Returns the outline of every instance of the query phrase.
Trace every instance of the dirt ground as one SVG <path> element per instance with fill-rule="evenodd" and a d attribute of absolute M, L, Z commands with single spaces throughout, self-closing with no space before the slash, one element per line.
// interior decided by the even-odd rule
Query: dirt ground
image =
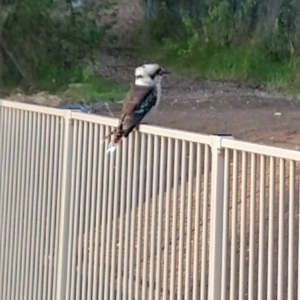
<path fill-rule="evenodd" d="M 268 144 L 297 149 L 300 142 L 300 130 L 299 126 L 300 114 L 300 100 L 282 95 L 276 92 L 248 88 L 237 84 L 216 82 L 183 77 L 171 73 L 163 82 L 162 100 L 159 109 L 145 118 L 144 122 L 167 127 L 176 128 L 204 133 L 231 133 L 235 138 L 255 142 Z M 111 51 L 98 53 L 96 70 L 107 78 L 127 82 L 133 79 L 133 70 L 136 65 L 145 61 L 136 61 L 126 54 L 120 55 Z M 117 117 L 121 108 L 121 103 L 111 105 L 111 109 Z M 107 114 L 104 108 L 99 114 Z"/>
<path fill-rule="evenodd" d="M 217 82 L 183 77 L 171 74 L 163 82 L 162 100 L 159 109 L 145 118 L 144 123 L 204 133 L 231 133 L 235 138 L 255 142 L 285 147 L 297 150 L 300 144 L 300 100 L 262 89 L 252 89 L 238 84 Z M 96 54 L 96 72 L 109 79 L 127 83 L 133 81 L 133 71 L 136 66 L 146 61 L 134 59 L 123 49 L 114 51 L 110 49 Z M 18 95 L 9 98 L 13 100 L 29 102 L 45 105 L 56 106 L 63 100 L 53 96 L 40 94 L 31 97 Z M 110 108 L 115 117 L 119 117 L 122 103 L 112 103 Z M 105 107 L 96 114 L 109 115 Z"/>

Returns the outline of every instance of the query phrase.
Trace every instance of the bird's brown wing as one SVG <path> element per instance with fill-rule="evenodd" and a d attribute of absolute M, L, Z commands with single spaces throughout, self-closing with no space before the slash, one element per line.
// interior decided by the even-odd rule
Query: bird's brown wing
<path fill-rule="evenodd" d="M 121 122 L 125 138 L 132 131 L 134 127 L 140 123 L 140 122 L 155 104 L 157 99 L 155 88 L 149 87 L 133 86 L 127 94 L 124 100 L 123 105 L 122 115 Z"/>

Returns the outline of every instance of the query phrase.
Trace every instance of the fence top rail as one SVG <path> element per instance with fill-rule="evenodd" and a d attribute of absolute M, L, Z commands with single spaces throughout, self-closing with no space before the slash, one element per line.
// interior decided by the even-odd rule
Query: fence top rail
<path fill-rule="evenodd" d="M 66 113 L 66 110 L 62 110 L 62 109 L 44 106 L 33 104 L 22 103 L 14 101 L 9 101 L 0 99 L 0 107 L 4 107 L 9 108 L 23 110 L 33 112 L 46 114 L 56 116 L 64 116 L 69 113 Z"/>
<path fill-rule="evenodd" d="M 48 114 L 56 116 L 65 116 L 74 120 L 97 123 L 96 124 L 116 127 L 119 121 L 115 118 L 108 117 L 71 111 L 71 110 L 48 107 L 34 104 L 21 103 L 19 102 L 3 100 L 0 99 L 0 106 L 15 109 L 19 109 L 33 112 L 40 113 Z M 211 139 L 209 135 L 202 134 L 181 130 L 172 129 L 160 127 L 158 126 L 140 125 L 138 130 L 142 133 L 157 135 L 168 138 L 180 139 L 182 140 L 210 145 Z"/>
<path fill-rule="evenodd" d="M 4 107 L 40 113 L 57 116 L 65 117 L 80 121 L 91 122 L 101 125 L 116 127 L 119 121 L 115 118 L 101 116 L 97 115 L 89 114 L 63 109 L 49 107 L 37 105 L 4 100 L 0 99 L 0 107 Z M 262 155 L 291 160 L 300 161 L 300 151 L 292 150 L 253 143 L 232 139 L 220 137 L 220 146 L 224 148 Z M 209 135 L 192 132 L 149 125 L 140 125 L 139 130 L 142 133 L 161 136 L 162 137 L 178 139 L 186 141 L 211 145 L 213 136 Z"/>
<path fill-rule="evenodd" d="M 200 143 L 210 145 L 211 143 L 211 137 L 208 135 L 202 134 L 181 130 L 166 128 L 158 126 L 148 125 L 139 125 L 139 132 L 147 134 L 156 135 L 163 137 L 170 138 L 178 139 L 190 142 Z M 96 123 L 101 125 L 112 126 L 117 126 L 119 122 L 118 119 L 114 118 L 88 114 L 77 112 L 72 112 L 72 119 L 76 120 Z"/>
<path fill-rule="evenodd" d="M 259 144 L 249 142 L 241 141 L 242 140 L 226 139 L 226 138 L 221 140 L 221 147 L 233 150 L 244 151 L 250 153 L 252 153 L 272 157 L 285 159 L 297 161 L 300 161 L 300 151 L 286 149 L 284 148 L 275 147 Z"/>

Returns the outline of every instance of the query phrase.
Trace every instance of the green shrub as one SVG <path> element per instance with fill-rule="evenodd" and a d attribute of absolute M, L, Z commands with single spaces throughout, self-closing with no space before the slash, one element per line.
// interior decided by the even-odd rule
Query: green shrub
<path fill-rule="evenodd" d="M 103 7 L 107 8 L 107 2 L 100 5 L 86 5 L 79 8 L 72 8 L 70 2 L 60 5 L 47 0 L 22 0 L 15 3 L 11 8 L 2 27 L 2 35 L 9 48 L 32 82 L 37 85 L 41 83 L 49 88 L 57 87 L 70 83 L 81 82 L 83 76 L 83 71 L 81 64 L 83 59 L 92 59 L 92 54 L 94 49 L 102 44 L 105 39 L 109 38 L 109 30 L 113 22 L 113 18 L 107 24 L 99 26 L 99 12 Z"/>
<path fill-rule="evenodd" d="M 148 40 L 141 47 L 138 52 L 157 60 L 180 73 L 199 77 L 223 80 L 245 81 L 255 85 L 263 85 L 291 91 L 295 93 L 300 93 L 300 76 L 298 71 L 300 52 L 300 16 L 297 12 L 300 8 L 300 2 L 295 0 L 276 1 L 277 6 L 270 1 L 254 0 L 204 0 L 200 1 L 190 0 L 185 1 L 173 0 L 167 0 L 161 9 L 158 5 L 156 16 L 149 21 L 149 26 L 156 30 L 147 32 Z"/>

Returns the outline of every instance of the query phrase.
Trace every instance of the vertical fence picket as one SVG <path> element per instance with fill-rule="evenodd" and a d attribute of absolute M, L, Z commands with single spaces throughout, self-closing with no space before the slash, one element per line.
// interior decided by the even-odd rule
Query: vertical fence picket
<path fill-rule="evenodd" d="M 70 183 L 71 173 L 70 175 L 72 156 L 72 136 L 73 125 L 71 116 L 71 112 L 67 112 L 66 114 L 64 126 L 64 140 L 63 155 L 64 153 L 63 162 L 62 187 L 62 196 L 61 200 L 60 217 L 60 223 L 59 248 L 58 259 L 57 282 L 57 290 L 56 299 L 61 300 L 65 299 L 66 290 L 67 268 L 68 242 L 69 227 L 68 227 L 70 200 L 70 189 L 71 181 Z"/>
<path fill-rule="evenodd" d="M 212 183 L 211 198 L 210 231 L 210 259 L 209 288 L 209 299 L 221 299 L 221 285 L 222 263 L 222 257 L 221 253 L 222 245 L 222 228 L 223 204 L 224 194 L 223 196 L 224 182 L 224 154 L 221 148 L 221 138 L 215 135 L 212 139 L 212 172 L 211 179 Z"/>

